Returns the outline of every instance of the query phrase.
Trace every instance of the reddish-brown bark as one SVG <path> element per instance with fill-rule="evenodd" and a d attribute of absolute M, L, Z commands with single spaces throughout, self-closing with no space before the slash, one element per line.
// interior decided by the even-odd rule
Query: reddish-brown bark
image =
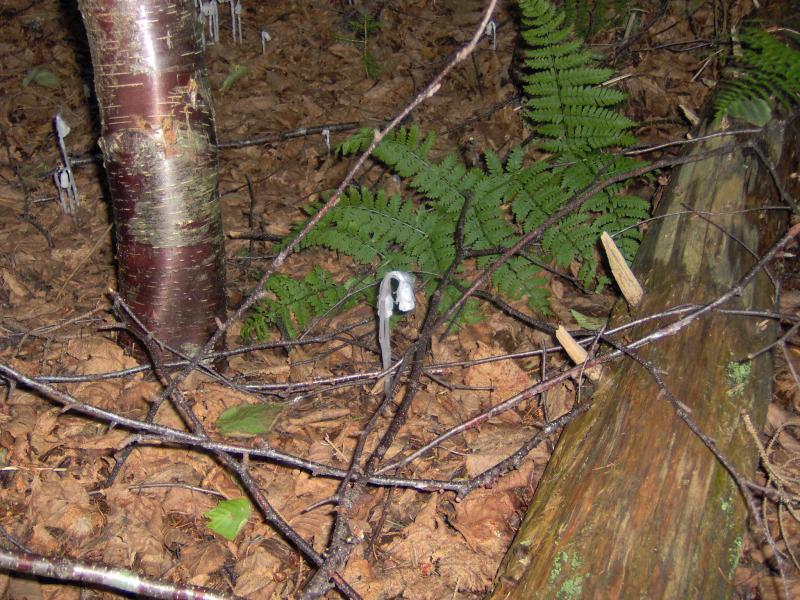
<path fill-rule="evenodd" d="M 120 294 L 158 340 L 189 353 L 196 352 L 216 328 L 215 317 L 224 318 L 224 252 L 218 191 L 218 162 L 213 110 L 200 41 L 197 17 L 190 0 L 79 0 L 79 6 L 85 22 L 93 61 L 95 88 L 101 115 L 102 133 L 100 141 L 113 204 Z"/>

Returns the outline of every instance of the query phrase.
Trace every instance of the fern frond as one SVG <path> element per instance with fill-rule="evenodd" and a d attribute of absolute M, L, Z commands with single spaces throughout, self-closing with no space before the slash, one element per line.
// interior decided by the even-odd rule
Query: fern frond
<path fill-rule="evenodd" d="M 568 107 L 599 107 L 612 106 L 618 104 L 626 98 L 625 94 L 612 88 L 584 88 L 572 86 L 562 86 L 558 96 L 551 94 L 531 98 L 526 105 L 533 111 L 551 111 L 558 110 L 562 105 Z M 631 122 L 628 126 L 633 126 Z"/>
<path fill-rule="evenodd" d="M 329 273 L 316 266 L 302 279 L 293 279 L 285 275 L 278 274 L 270 278 L 265 287 L 271 297 L 257 304 L 250 315 L 244 320 L 241 334 L 244 339 L 265 339 L 268 335 L 267 326 L 280 323 L 292 339 L 300 332 L 305 329 L 313 318 L 324 314 L 338 304 L 342 308 L 346 308 L 354 304 L 358 298 L 354 295 L 348 298 L 352 281 L 340 286 L 334 283 Z"/>
<path fill-rule="evenodd" d="M 520 0 L 524 26 L 531 28 L 522 38 L 532 47 L 525 53 L 524 91 L 528 98 L 524 114 L 541 138 L 540 148 L 553 155 L 552 163 L 565 165 L 547 169 L 522 169 L 513 175 L 509 188 L 513 191 L 511 207 L 516 220 L 526 232 L 538 227 L 572 198 L 595 182 L 630 168 L 630 161 L 614 159 L 605 149 L 636 143 L 629 131 L 636 124 L 613 108 L 626 98 L 621 91 L 599 86 L 613 75 L 612 70 L 598 68 L 593 54 L 585 49 L 581 38 L 573 35 L 568 22 L 575 23 L 581 29 L 590 22 L 584 1 L 567 2 L 568 17 L 544 0 Z M 622 189 L 618 184 L 589 199 L 578 213 L 567 217 L 543 233 L 542 248 L 560 267 L 566 267 L 576 260 L 580 262 L 579 277 L 586 287 L 596 278 L 597 261 L 596 244 L 601 231 L 625 231 L 620 237 L 627 257 L 632 257 L 638 243 L 639 233 L 636 228 L 624 229 L 650 214 L 645 200 L 620 195 Z"/>
<path fill-rule="evenodd" d="M 321 246 L 353 257 L 357 262 L 368 264 L 378 260 L 389 270 L 407 268 L 415 261 L 422 268 L 429 268 L 434 272 L 439 272 L 442 266 L 435 261 L 431 263 L 431 257 L 438 255 L 438 260 L 447 260 L 434 250 L 437 241 L 431 238 L 443 235 L 442 227 L 454 228 L 452 224 L 443 224 L 436 214 L 427 214 L 422 211 L 415 211 L 411 203 L 403 200 L 399 195 L 388 196 L 383 190 L 374 195 L 367 188 L 350 188 L 335 208 L 326 215 L 317 227 L 312 230 L 302 243 L 302 247 Z M 398 252 L 398 246 L 405 251 Z"/>
<path fill-rule="evenodd" d="M 346 139 L 335 147 L 335 152 L 346 155 L 362 152 L 369 146 L 374 136 L 374 130 L 370 128 L 362 128 L 357 133 Z"/>
<path fill-rule="evenodd" d="M 505 162 L 494 152 L 485 152 L 482 167 L 468 168 L 455 153 L 439 159 L 430 158 L 435 139 L 433 134 L 424 135 L 417 125 L 390 132 L 372 154 L 415 192 L 408 199 L 360 188 L 349 188 L 339 202 L 304 239 L 301 247 L 321 246 L 377 268 L 379 277 L 389 269 L 416 270 L 428 295 L 455 259 L 455 223 L 467 202 L 462 241 L 467 249 L 501 251 L 546 221 L 577 194 L 599 180 L 630 168 L 630 160 L 616 158 L 604 149 L 634 142 L 629 132 L 635 123 L 613 110 L 625 97 L 620 91 L 599 85 L 609 79 L 613 71 L 596 67 L 595 57 L 565 23 L 565 14 L 545 0 L 520 0 L 524 39 L 526 43 L 524 89 L 527 99 L 526 116 L 541 139 L 539 149 L 553 154 L 549 159 L 527 162 L 524 148 L 513 148 Z M 578 275 L 585 287 L 594 282 L 600 287 L 609 280 L 598 275 L 596 243 L 602 230 L 615 234 L 625 257 L 631 258 L 641 236 L 635 224 L 648 215 L 648 204 L 640 198 L 622 195 L 622 185 L 614 185 L 589 199 L 576 214 L 569 215 L 545 232 L 536 257 L 515 256 L 494 271 L 492 286 L 501 294 L 515 300 L 525 300 L 534 311 L 549 313 L 547 279 L 534 261 L 555 261 L 562 269 L 580 263 Z M 324 296 L 324 285 L 336 286 L 315 270 L 306 279 L 297 281 L 279 277 L 270 289 L 275 298 L 258 309 L 296 330 L 319 310 L 338 295 Z M 345 155 L 366 151 L 374 139 L 374 130 L 364 129 L 338 146 L 336 151 Z M 464 284 L 457 279 L 443 290 L 441 310 L 447 310 L 460 296 Z M 476 302 L 469 300 L 459 318 L 471 321 L 476 315 Z M 485 255 L 472 261 L 471 268 L 482 269 L 497 257 Z M 312 216 L 320 207 L 319 203 L 307 208 Z"/>
<path fill-rule="evenodd" d="M 374 201 L 367 190 L 351 191 L 320 225 L 320 233 L 311 232 L 305 245 L 321 245 L 357 257 L 381 258 L 382 264 L 394 264 L 401 259 L 422 272 L 435 275 L 427 280 L 426 289 L 433 291 L 436 276 L 445 273 L 455 255 L 454 239 L 455 222 L 469 196 L 470 204 L 465 219 L 463 244 L 477 250 L 506 247 L 516 240 L 515 230 L 504 216 L 502 203 L 514 193 L 509 187 L 513 174 L 520 170 L 524 154 L 521 149 L 513 151 L 506 166 L 494 152 L 488 152 L 484 157 L 486 171 L 477 168 L 467 169 L 461 160 L 451 154 L 437 162 L 429 158 L 432 136 L 423 138 L 417 126 L 387 136 L 373 154 L 425 198 L 422 204 L 411 210 L 412 202 L 406 202 L 403 217 L 399 218 L 399 207 L 394 206 L 384 215 L 375 212 L 376 204 L 389 208 L 380 192 Z M 508 266 L 496 271 L 491 282 L 500 290 L 516 289 L 515 297 L 528 297 L 530 304 L 540 311 L 547 310 L 544 278 L 531 276 L 532 266 L 526 262 L 524 269 L 520 266 Z M 455 288 L 446 290 L 442 306 L 445 310 L 457 297 Z M 347 247 L 354 244 L 354 229 L 359 231 L 360 241 L 370 252 Z M 485 257 L 477 261 L 478 268 L 484 266 L 491 258 Z M 331 227 L 339 228 L 343 229 L 340 234 L 325 230 Z M 366 219 L 361 213 L 365 207 L 372 211 Z M 354 144 L 346 151 L 359 151 L 362 147 Z M 382 249 L 375 248 L 378 240 L 385 242 Z"/>
<path fill-rule="evenodd" d="M 520 0 L 524 27 L 523 38 L 531 48 L 525 51 L 524 63 L 529 72 L 523 79 L 525 83 L 524 90 L 528 97 L 526 117 L 535 124 L 537 133 L 548 140 L 542 148 L 550 152 L 588 153 L 597 150 L 626 143 L 631 139 L 627 132 L 635 123 L 609 108 L 621 102 L 625 96 L 620 91 L 595 86 L 611 77 L 612 71 L 595 67 L 595 54 L 585 49 L 582 38 L 573 36 L 570 28 L 564 26 L 564 14 L 544 0 Z"/>
<path fill-rule="evenodd" d="M 715 100 L 715 123 L 719 123 L 724 117 L 730 115 L 746 119 L 757 125 L 763 125 L 771 116 L 770 108 L 776 102 L 785 105 L 796 104 L 800 98 L 800 52 L 783 43 L 767 32 L 754 27 L 747 27 L 740 32 L 740 41 L 742 49 L 741 57 L 737 60 L 738 68 L 729 77 L 720 84 Z M 762 103 L 753 104 L 758 99 L 768 101 L 766 106 Z M 752 110 L 753 105 L 762 109 L 757 111 Z"/>

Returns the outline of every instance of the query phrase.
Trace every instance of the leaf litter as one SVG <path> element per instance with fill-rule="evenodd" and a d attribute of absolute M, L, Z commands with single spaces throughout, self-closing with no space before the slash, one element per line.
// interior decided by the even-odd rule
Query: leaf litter
<path fill-rule="evenodd" d="M 98 128 L 94 104 L 89 101 L 88 58 L 76 10 L 54 0 L 6 0 L 0 25 L 0 346 L 0 361 L 28 375 L 88 375 L 128 369 L 139 364 L 116 345 L 106 291 L 115 281 L 109 214 L 99 170 L 93 167 L 75 170 L 83 204 L 77 224 L 60 213 L 47 173 L 59 160 L 52 133 L 52 116 L 59 110 L 73 129 L 67 144 L 74 155 L 94 151 Z M 0 525 L 38 553 L 98 561 L 180 583 L 202 585 L 253 598 L 287 598 L 299 591 L 310 570 L 294 549 L 260 520 L 251 516 L 231 541 L 214 534 L 205 517 L 221 500 L 241 498 L 242 490 L 208 455 L 176 447 L 138 446 L 112 487 L 101 488 L 130 432 L 61 411 L 28 391 L 12 389 L 0 408 Z M 233 45 L 223 22 L 222 42 L 208 47 L 206 55 L 215 102 L 219 139 L 228 141 L 324 123 L 380 124 L 411 98 L 470 33 L 484 6 L 479 1 L 244 3 L 244 45 Z M 375 487 L 353 507 L 351 525 L 360 542 L 342 574 L 366 598 L 479 598 L 488 587 L 548 461 L 549 446 L 537 447 L 517 471 L 455 504 L 451 495 L 395 490 L 385 514 L 387 490 Z M 337 185 L 348 165 L 333 157 L 321 136 L 311 136 L 221 152 L 220 190 L 225 230 L 243 229 L 249 219 L 259 232 L 284 235 L 301 216 L 301 206 Z M 679 104 L 699 112 L 713 87 L 717 65 L 703 50 L 680 52 L 652 48 L 714 33 L 711 2 L 699 3 L 689 24 L 682 10 L 671 6 L 639 44 L 615 57 L 630 97 L 629 114 L 645 123 L 637 132 L 643 144 L 679 138 L 689 129 Z M 509 73 L 516 35 L 512 8 L 506 2 L 499 8 L 496 52 L 486 39 L 470 62 L 458 68 L 437 95 L 415 112 L 413 119 L 439 134 L 438 151 L 475 147 L 502 151 L 525 137 L 513 99 L 516 91 Z M 276 449 L 343 469 L 375 404 L 368 385 L 340 390 L 297 390 L 277 399 L 286 405 L 270 426 L 238 423 L 239 428 Z M 399 457 L 496 402 L 530 385 L 540 377 L 538 361 L 514 360 L 449 371 L 441 377 L 461 388 L 450 390 L 429 382 L 419 395 L 408 423 L 387 456 Z M 284 383 L 378 369 L 377 340 L 370 324 L 342 341 L 289 352 L 264 350 L 230 358 L 228 376 L 237 383 Z M 449 440 L 414 464 L 407 474 L 426 479 L 470 476 L 503 459 L 534 433 L 545 415 L 538 400 Z M 337 482 L 270 463 L 251 463 L 253 472 L 278 512 L 319 551 L 324 550 L 333 521 L 333 506 L 322 503 L 336 493 Z M 492 316 L 433 343 L 435 362 L 474 360 L 523 348 L 535 349 L 550 338 L 502 317 Z M 786 359 L 799 371 L 800 355 L 792 345 L 778 367 L 767 435 L 776 436 L 768 455 L 787 480 L 798 478 L 800 394 Z M 161 386 L 147 374 L 138 372 L 123 378 L 64 384 L 64 389 L 87 403 L 142 420 Z M 276 397 L 248 394 L 195 373 L 183 388 L 207 428 L 230 410 Z M 262 242 L 226 239 L 229 306 L 236 306 L 251 288 L 252 275 L 274 251 Z M 736 577 L 742 597 L 779 597 L 767 567 L 768 552 L 748 541 Z M 11 598 L 79 598 L 80 589 L 0 573 L 0 592 Z M 587 298 L 557 280 L 554 312 L 574 327 L 576 305 L 582 314 L 605 315 L 611 296 Z M 382 27 L 370 33 L 365 45 L 381 71 L 365 69 L 363 47 L 342 41 L 355 10 L 367 11 Z M 353 265 L 317 250 L 292 256 L 284 272 L 305 273 L 320 264 L 343 277 Z M 769 524 L 781 532 L 781 548 L 800 547 L 800 526 L 768 509 Z M 576 390 L 570 385 L 551 391 L 544 400 L 551 418 L 569 408 Z M 311 336 L 372 315 L 363 305 L 324 321 Z M 414 337 L 419 315 L 395 327 L 393 343 L 400 351 Z M 618 43 L 622 32 L 616 23 L 594 39 L 596 44 Z M 159 423 L 181 428 L 178 414 L 167 405 L 159 412 Z M 38 229 L 18 217 L 24 210 L 53 239 L 53 249 Z M 262 55 L 258 34 L 263 26 L 272 38 Z M 648 15 L 657 14 L 658 2 L 644 2 Z M 248 196 L 245 177 L 252 179 L 256 199 Z M 371 169 L 364 182 L 375 183 L 381 176 Z M 798 572 L 791 570 L 791 587 L 797 587 Z M 235 328 L 228 341 L 238 344 Z"/>

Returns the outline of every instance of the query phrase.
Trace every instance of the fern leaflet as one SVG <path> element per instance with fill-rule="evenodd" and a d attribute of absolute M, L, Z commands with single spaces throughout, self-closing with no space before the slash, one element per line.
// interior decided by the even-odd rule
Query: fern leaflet
<path fill-rule="evenodd" d="M 738 117 L 762 127 L 771 117 L 771 108 L 774 100 L 784 105 L 797 104 L 800 91 L 800 52 L 781 42 L 769 33 L 754 27 L 747 27 L 740 32 L 740 41 L 742 49 L 741 57 L 737 60 L 739 67 L 728 80 L 723 81 L 715 98 L 715 122 L 719 123 L 726 116 Z"/>

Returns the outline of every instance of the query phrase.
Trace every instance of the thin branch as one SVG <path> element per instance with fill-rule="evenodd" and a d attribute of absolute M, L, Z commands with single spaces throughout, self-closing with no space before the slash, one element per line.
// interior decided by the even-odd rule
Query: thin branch
<path fill-rule="evenodd" d="M 295 138 L 321 134 L 326 131 L 330 133 L 345 131 L 351 131 L 360 127 L 362 125 L 357 122 L 348 122 L 344 123 L 321 125 L 310 127 L 303 127 L 281 133 L 268 134 L 252 138 L 232 141 L 223 141 L 218 144 L 218 148 L 223 149 L 235 149 L 258 145 L 273 144 Z"/>
<path fill-rule="evenodd" d="M 800 223 L 794 226 L 759 259 L 749 272 L 742 277 L 739 282 L 715 300 L 696 309 L 688 315 L 625 346 L 619 347 L 611 352 L 588 360 L 572 368 L 534 385 L 461 424 L 443 433 L 403 459 L 395 460 L 375 471 L 377 475 L 405 466 L 448 439 L 480 424 L 512 408 L 521 402 L 541 393 L 561 381 L 578 376 L 586 369 L 602 364 L 655 341 L 674 335 L 705 313 L 722 304 L 734 296 L 741 294 L 743 289 L 774 256 L 781 249 L 800 233 Z"/>
<path fill-rule="evenodd" d="M 320 125 L 309 127 L 302 127 L 279 133 L 272 133 L 245 139 L 218 142 L 218 149 L 237 149 L 257 145 L 273 144 L 295 138 L 321 134 L 325 130 L 331 132 L 350 131 L 358 128 L 362 124 L 355 122 L 347 122 L 334 124 Z M 102 154 L 84 154 L 76 156 L 70 156 L 70 163 L 73 167 L 86 165 L 102 161 Z"/>
<path fill-rule="evenodd" d="M 695 422 L 685 404 L 675 397 L 662 378 L 657 368 L 650 362 L 629 349 L 614 345 L 646 370 L 650 375 L 666 399 L 672 406 L 676 414 L 686 425 L 689 429 L 707 448 L 732 478 L 742 494 L 748 510 L 767 544 L 773 552 L 776 566 L 784 586 L 784 590 L 787 599 L 791 597 L 788 589 L 784 564 L 780 552 L 770 531 L 760 514 L 749 486 L 748 480 L 741 475 L 727 458 L 718 448 L 715 440 L 703 432 L 699 425 Z"/>
<path fill-rule="evenodd" d="M 103 586 L 119 591 L 148 597 L 172 600 L 178 598 L 189 600 L 223 600 L 237 597 L 194 586 L 179 586 L 140 576 L 127 569 L 123 570 L 62 558 L 52 559 L 33 554 L 4 549 L 0 549 L 0 568 L 20 573 L 66 581 Z"/>

